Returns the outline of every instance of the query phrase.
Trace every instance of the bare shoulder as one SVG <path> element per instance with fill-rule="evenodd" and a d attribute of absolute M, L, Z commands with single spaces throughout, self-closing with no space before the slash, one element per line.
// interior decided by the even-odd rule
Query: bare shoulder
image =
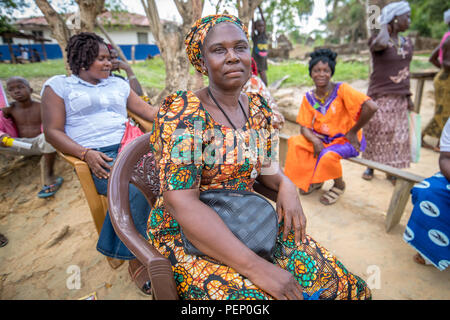
<path fill-rule="evenodd" d="M 40 110 L 41 104 L 39 101 L 32 100 L 32 105 L 33 109 L 35 108 Z"/>
<path fill-rule="evenodd" d="M 444 48 L 448 49 L 449 47 L 450 49 L 450 37 L 447 37 L 443 44 L 442 44 Z"/>

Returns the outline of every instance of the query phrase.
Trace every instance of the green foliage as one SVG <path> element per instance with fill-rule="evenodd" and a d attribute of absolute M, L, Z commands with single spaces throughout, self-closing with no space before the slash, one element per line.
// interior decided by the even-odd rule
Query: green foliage
<path fill-rule="evenodd" d="M 339 43 L 342 38 L 346 42 L 357 42 L 358 40 L 367 38 L 365 5 L 363 1 L 357 0 L 326 0 L 327 5 L 332 5 L 332 9 L 327 15 L 323 22 L 327 27 L 331 33 L 328 42 L 333 43 Z"/>
<path fill-rule="evenodd" d="M 351 41 L 355 41 L 358 39 L 364 39 L 367 37 L 366 24 L 365 1 L 359 0 L 326 0 L 327 5 L 333 8 L 327 15 L 323 22 L 331 32 L 329 43 L 337 42 L 342 39 L 346 42 Z M 448 28 L 443 21 L 443 12 L 450 7 L 448 1 L 436 0 L 410 0 L 411 10 L 411 25 L 409 31 L 418 31 L 420 36 L 440 39 Z"/>
<path fill-rule="evenodd" d="M 439 39 L 441 38 L 448 28 L 448 26 L 444 23 L 443 18 L 443 12 L 450 8 L 450 4 L 448 2 L 440 0 L 409 0 L 412 9 L 411 16 L 411 30 L 417 30 L 421 36 L 431 37 Z"/>
<path fill-rule="evenodd" d="M 0 33 L 7 32 L 15 32 L 18 30 L 10 23 L 12 23 L 11 18 L 13 16 L 14 12 L 20 8 L 27 7 L 30 5 L 25 2 L 25 0 L 0 0 Z"/>
<path fill-rule="evenodd" d="M 1 15 L 8 14 L 8 15 L 12 14 L 13 11 L 24 7 L 29 7 L 29 3 L 26 2 L 28 1 L 22 0 L 0 0 L 0 11 Z"/>
<path fill-rule="evenodd" d="M 127 9 L 122 0 L 106 0 L 104 6 L 106 10 L 116 12 L 127 12 Z"/>
<path fill-rule="evenodd" d="M 289 33 L 298 29 L 299 28 L 298 24 L 301 19 L 306 19 L 311 15 L 315 1 L 309 0 L 271 0 L 262 2 L 262 7 L 266 23 L 266 29 L 268 33 L 272 33 L 276 24 L 278 31 L 282 33 L 284 32 Z"/>
<path fill-rule="evenodd" d="M 5 16 L 0 16 L 0 34 L 6 32 L 14 32 L 18 31 L 15 27 L 11 25 L 11 22 L 9 18 Z"/>

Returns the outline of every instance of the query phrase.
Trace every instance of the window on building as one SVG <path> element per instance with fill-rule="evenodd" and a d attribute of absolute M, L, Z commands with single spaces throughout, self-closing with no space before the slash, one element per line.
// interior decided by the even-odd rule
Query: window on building
<path fill-rule="evenodd" d="M 44 31 L 32 31 L 33 36 L 37 37 L 38 38 L 42 38 L 44 37 L 43 32 Z"/>
<path fill-rule="evenodd" d="M 146 32 L 139 32 L 137 33 L 138 39 L 138 44 L 148 44 L 148 33 Z"/>
<path fill-rule="evenodd" d="M 13 42 L 11 38 L 2 37 L 2 40 L 4 44 L 12 43 L 10 44 L 14 43 Z"/>

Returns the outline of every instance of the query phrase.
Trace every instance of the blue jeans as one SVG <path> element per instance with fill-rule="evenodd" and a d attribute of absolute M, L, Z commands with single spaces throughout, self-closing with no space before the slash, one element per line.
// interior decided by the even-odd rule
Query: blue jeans
<path fill-rule="evenodd" d="M 108 211 L 106 215 L 97 245 L 97 250 L 107 256 L 124 260 L 130 260 L 136 258 L 134 256 L 116 234 L 112 225 Z M 151 207 L 144 196 L 136 186 L 130 184 L 129 194 L 130 208 L 133 220 L 137 230 L 147 240 L 146 230 L 147 228 L 147 222 Z M 102 152 L 114 160 L 107 164 L 112 165 L 117 157 L 120 145 L 114 145 L 96 149 L 95 150 Z M 92 174 L 93 179 L 98 193 L 106 196 L 108 179 L 101 179 Z"/>

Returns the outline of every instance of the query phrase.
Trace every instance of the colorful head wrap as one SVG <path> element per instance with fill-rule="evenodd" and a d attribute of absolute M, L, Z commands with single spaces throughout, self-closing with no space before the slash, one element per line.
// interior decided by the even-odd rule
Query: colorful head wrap
<path fill-rule="evenodd" d="M 406 1 L 400 1 L 398 2 L 393 2 L 387 5 L 383 8 L 379 20 L 380 18 L 380 24 L 387 24 L 391 22 L 396 16 L 398 16 L 402 15 L 411 11 L 409 3 Z"/>
<path fill-rule="evenodd" d="M 187 35 L 185 41 L 186 48 L 186 52 L 191 63 L 197 71 L 206 75 L 206 71 L 203 70 L 201 63 L 202 56 L 201 52 L 201 48 L 208 32 L 217 24 L 223 22 L 229 22 L 233 23 L 237 26 L 243 30 L 248 40 L 248 32 L 246 26 L 236 17 L 232 15 L 222 14 L 220 15 L 210 15 L 202 18 L 196 21 Z"/>
<path fill-rule="evenodd" d="M 444 21 L 447 25 L 448 24 L 450 23 L 450 9 L 449 9 L 445 11 L 444 14 Z"/>

